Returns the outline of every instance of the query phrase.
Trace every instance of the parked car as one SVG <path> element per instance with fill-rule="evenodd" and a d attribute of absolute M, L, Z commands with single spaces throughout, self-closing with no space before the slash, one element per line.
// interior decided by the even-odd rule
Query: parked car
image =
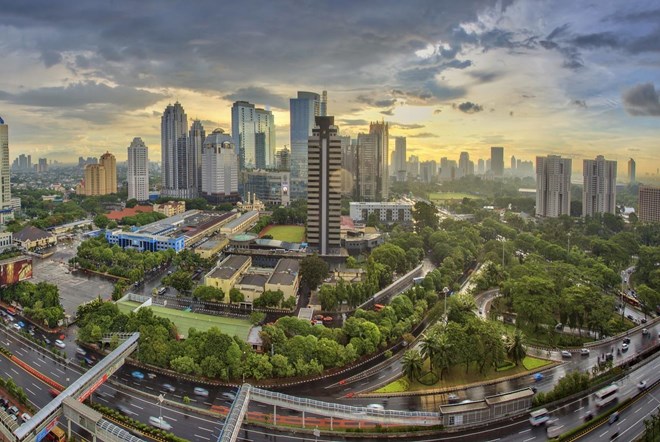
<path fill-rule="evenodd" d="M 66 346 L 66 344 L 62 341 L 58 339 L 56 340 L 55 341 L 55 346 L 57 346 L 59 348 L 64 349 Z"/>
<path fill-rule="evenodd" d="M 588 356 L 590 354 L 590 350 L 586 348 L 582 348 L 580 351 L 580 354 L 583 356 Z"/>
<path fill-rule="evenodd" d="M 12 406 L 6 411 L 10 414 L 14 415 L 18 415 L 19 411 L 19 410 L 16 406 Z"/>
<path fill-rule="evenodd" d="M 20 321 L 16 324 L 20 326 L 20 328 L 24 328 L 25 327 L 25 323 L 22 321 Z"/>
<path fill-rule="evenodd" d="M 31 419 L 31 415 L 27 413 L 22 413 L 21 415 L 21 419 L 25 422 Z"/>
<path fill-rule="evenodd" d="M 147 376 L 150 379 L 154 379 L 158 376 L 156 374 L 149 372 L 148 371 Z"/>
<path fill-rule="evenodd" d="M 76 350 L 77 355 L 86 356 L 87 352 L 83 349 L 79 347 Z"/>
<path fill-rule="evenodd" d="M 198 396 L 204 397 L 208 397 L 209 395 L 209 391 L 201 387 L 195 387 L 194 390 L 194 394 Z"/>
<path fill-rule="evenodd" d="M 17 323 L 13 324 L 13 326 L 16 330 L 20 331 L 21 330 L 21 326 Z"/>
<path fill-rule="evenodd" d="M 459 398 L 457 398 L 459 397 L 455 394 L 452 393 L 448 395 L 448 400 L 449 404 L 452 404 L 457 403 Z"/>
<path fill-rule="evenodd" d="M 627 337 L 623 339 L 623 343 L 626 344 L 630 344 L 631 340 L 631 339 Z"/>
<path fill-rule="evenodd" d="M 47 345 L 50 345 L 51 343 L 50 339 L 44 336 L 43 338 L 43 342 Z"/>
<path fill-rule="evenodd" d="M 571 352 L 570 352 L 566 350 L 562 350 L 561 353 L 561 357 L 564 358 L 571 358 L 572 356 Z"/>
<path fill-rule="evenodd" d="M 629 320 L 634 321 L 634 317 L 630 314 L 629 314 L 626 316 Z"/>
<path fill-rule="evenodd" d="M 49 388 L 49 393 L 51 396 L 52 397 L 57 397 L 60 393 L 59 391 L 53 388 L 51 388 L 50 390 Z"/>
<path fill-rule="evenodd" d="M 162 385 L 162 387 L 165 392 L 173 393 L 177 390 L 176 389 L 173 385 L 166 383 Z"/>
<path fill-rule="evenodd" d="M 628 344 L 624 343 L 623 343 L 621 347 L 622 352 L 626 352 L 628 350 L 629 346 Z"/>
<path fill-rule="evenodd" d="M 155 427 L 166 431 L 170 431 L 173 427 L 166 421 L 161 417 L 150 416 L 149 419 L 149 424 Z"/>
<path fill-rule="evenodd" d="M 145 376 L 144 375 L 142 372 L 135 370 L 137 371 L 133 371 L 131 374 L 132 377 L 138 380 L 143 380 Z"/>

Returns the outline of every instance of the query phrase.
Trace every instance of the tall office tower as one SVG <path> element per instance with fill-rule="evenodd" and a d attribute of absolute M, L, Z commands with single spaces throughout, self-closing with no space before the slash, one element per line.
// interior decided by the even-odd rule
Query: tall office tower
<path fill-rule="evenodd" d="M 504 147 L 491 147 L 491 169 L 493 176 L 498 177 L 502 177 L 504 169 Z"/>
<path fill-rule="evenodd" d="M 631 183 L 635 183 L 636 181 L 636 164 L 634 159 L 630 158 L 628 162 L 628 174 L 629 182 Z"/>
<path fill-rule="evenodd" d="M 255 113 L 255 167 L 260 169 L 273 168 L 275 165 L 276 129 L 272 111 L 256 108 Z"/>
<path fill-rule="evenodd" d="M 299 91 L 296 98 L 290 98 L 290 131 L 291 153 L 291 173 L 292 181 L 299 178 L 303 179 L 307 179 L 307 158 L 308 139 L 312 134 L 312 130 L 315 124 L 315 117 L 320 115 L 320 95 L 315 93 Z"/>
<path fill-rule="evenodd" d="M 341 144 L 342 160 L 342 194 L 349 196 L 354 195 L 356 189 L 357 163 L 358 158 L 357 149 L 357 144 L 353 143 L 350 136 L 339 136 Z"/>
<path fill-rule="evenodd" d="M 534 163 L 531 161 L 524 161 L 518 160 L 517 163 L 517 167 L 516 171 L 518 176 L 523 177 L 533 177 L 534 175 Z"/>
<path fill-rule="evenodd" d="M 287 147 L 285 147 L 276 153 L 276 162 L 275 169 L 283 171 L 290 171 L 291 164 L 290 151 Z"/>
<path fill-rule="evenodd" d="M 550 155 L 546 157 L 536 157 L 536 175 L 537 179 L 536 196 L 536 215 L 542 217 L 558 217 L 562 215 L 570 215 L 570 193 L 572 160 L 554 155 Z"/>
<path fill-rule="evenodd" d="M 6 220 L 11 219 L 11 194 L 9 152 L 9 147 L 8 126 L 0 116 L 0 223 L 4 224 Z"/>
<path fill-rule="evenodd" d="M 458 170 L 458 176 L 461 177 L 475 174 L 474 173 L 474 164 L 469 158 L 469 153 L 465 152 L 461 152 L 459 157 Z"/>
<path fill-rule="evenodd" d="M 161 165 L 162 183 L 162 195 L 171 197 L 184 198 L 193 198 L 196 193 L 191 178 L 189 167 L 189 157 L 187 149 L 187 135 L 188 127 L 186 114 L 180 103 L 176 102 L 175 104 L 167 106 L 161 119 L 161 149 L 162 161 Z"/>
<path fill-rule="evenodd" d="M 334 116 L 321 116 L 315 118 L 316 125 L 308 142 L 308 170 L 309 174 L 308 195 L 308 214 L 307 237 L 310 247 L 317 250 L 320 255 L 337 254 L 340 248 L 341 191 L 341 141 L 337 134 L 337 128 L 334 124 Z"/>
<path fill-rule="evenodd" d="M 43 173 L 47 172 L 48 168 L 48 163 L 47 158 L 40 158 L 38 159 L 38 163 L 36 166 L 36 171 L 39 173 Z"/>
<path fill-rule="evenodd" d="M 98 164 L 86 164 L 84 172 L 84 194 L 87 196 L 97 196 L 109 194 L 106 187 L 107 180 L 106 179 L 106 171 L 103 165 L 96 163 Z"/>
<path fill-rule="evenodd" d="M 660 222 L 660 187 L 644 186 L 640 186 L 638 193 L 638 200 L 639 208 L 638 217 L 639 221 L 651 223 L 656 222 Z"/>
<path fill-rule="evenodd" d="M 135 137 L 127 149 L 128 157 L 128 168 L 127 172 L 128 190 L 128 199 L 135 199 L 138 201 L 147 201 L 149 198 L 149 179 L 148 156 L 148 151 L 147 147 L 141 138 Z"/>
<path fill-rule="evenodd" d="M 233 141 L 239 157 L 240 166 L 241 170 L 245 168 L 254 168 L 256 163 L 255 138 L 255 105 L 245 101 L 237 101 L 233 104 L 231 112 Z"/>
<path fill-rule="evenodd" d="M 516 156 L 511 156 L 510 162 L 510 166 L 512 174 L 515 175 L 515 173 L 517 166 Z"/>
<path fill-rule="evenodd" d="M 411 155 L 408 159 L 406 166 L 407 175 L 408 175 L 414 179 L 417 179 L 420 174 L 420 164 L 419 157 L 415 155 Z"/>
<path fill-rule="evenodd" d="M 116 163 L 116 159 L 114 155 L 108 152 L 107 152 L 100 157 L 99 164 L 104 167 L 105 171 L 105 189 L 107 194 L 112 194 L 117 193 L 117 178 Z"/>
<path fill-rule="evenodd" d="M 602 156 L 597 156 L 595 160 L 583 160 L 583 172 L 584 184 L 583 188 L 582 217 L 591 216 L 597 213 L 607 213 L 614 214 L 616 209 L 616 187 L 617 165 L 616 161 L 607 160 Z"/>
<path fill-rule="evenodd" d="M 437 174 L 437 163 L 434 159 L 429 161 L 421 162 L 420 165 L 420 180 L 426 183 L 431 183 L 435 181 Z"/>
<path fill-rule="evenodd" d="M 486 169 L 485 167 L 486 172 L 491 172 L 491 159 L 486 159 Z"/>
<path fill-rule="evenodd" d="M 202 148 L 206 135 L 205 130 L 200 120 L 194 120 L 190 128 L 188 135 L 187 147 L 189 155 L 190 155 L 189 168 L 192 183 L 198 194 L 201 193 L 201 189 L 202 185 L 201 181 L 202 159 Z"/>
<path fill-rule="evenodd" d="M 377 136 L 377 142 L 376 161 L 378 178 L 376 184 L 376 201 L 387 201 L 389 197 L 389 174 L 388 170 L 389 152 L 389 124 L 383 121 L 381 122 L 374 122 L 370 123 L 370 127 L 369 134 Z"/>
<path fill-rule="evenodd" d="M 485 166 L 485 161 L 482 159 L 478 159 L 478 167 L 477 165 L 478 174 L 483 175 L 485 172 L 486 171 Z"/>
<path fill-rule="evenodd" d="M 378 139 L 376 135 L 359 133 L 357 139 L 357 164 L 355 193 L 356 199 L 360 201 L 379 201 L 377 194 L 377 182 L 380 178 L 378 174 L 377 159 Z"/>
<path fill-rule="evenodd" d="M 390 172 L 396 179 L 398 181 L 405 181 L 406 177 L 406 169 L 407 141 L 406 137 L 395 137 L 395 148 L 392 157 L 392 169 Z"/>
<path fill-rule="evenodd" d="M 324 90 L 321 95 L 320 107 L 319 112 L 320 116 L 327 116 L 327 92 L 328 91 Z"/>
<path fill-rule="evenodd" d="M 442 157 L 440 165 L 440 180 L 453 180 L 457 178 L 460 174 L 458 165 L 455 160 L 450 160 L 446 157 Z"/>
<path fill-rule="evenodd" d="M 202 160 L 202 196 L 210 202 L 216 204 L 224 202 L 235 202 L 239 200 L 238 186 L 239 160 L 235 150 L 232 137 L 224 133 L 223 129 L 215 129 L 212 134 L 206 138 L 203 145 Z"/>

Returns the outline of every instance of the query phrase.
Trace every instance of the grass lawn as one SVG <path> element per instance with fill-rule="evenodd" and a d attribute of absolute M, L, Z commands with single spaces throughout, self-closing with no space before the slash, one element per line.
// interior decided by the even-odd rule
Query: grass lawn
<path fill-rule="evenodd" d="M 473 199 L 479 198 L 479 196 L 469 194 L 465 193 L 455 192 L 437 192 L 429 194 L 429 199 L 432 201 L 460 200 L 464 198 L 468 198 Z"/>
<path fill-rule="evenodd" d="M 497 371 L 490 369 L 487 373 L 483 375 L 478 372 L 476 365 L 471 365 L 467 374 L 464 364 L 453 366 L 445 373 L 443 378 L 433 385 L 427 386 L 416 381 L 408 383 L 408 381 L 402 378 L 396 380 L 375 391 L 375 393 L 386 393 L 408 391 L 422 391 L 427 389 L 431 389 L 453 387 L 496 379 L 503 377 L 526 373 L 552 363 L 548 361 L 527 356 L 521 365 L 512 367 L 501 371 Z M 423 371 L 428 371 L 429 367 L 428 359 L 426 360 Z"/>
<path fill-rule="evenodd" d="M 157 316 L 168 318 L 176 325 L 179 334 L 187 338 L 188 334 L 189 328 L 195 328 L 196 330 L 205 331 L 213 327 L 219 328 L 222 332 L 232 336 L 236 335 L 243 340 L 246 341 L 251 325 L 249 321 L 233 318 L 201 314 L 171 309 L 160 306 L 149 306 Z M 117 303 L 121 312 L 127 313 L 133 310 L 140 303 L 128 301 Z"/>
<path fill-rule="evenodd" d="M 276 240 L 298 243 L 303 242 L 305 238 L 305 227 L 296 225 L 268 225 L 259 234 L 260 237 L 267 234 L 272 236 Z"/>

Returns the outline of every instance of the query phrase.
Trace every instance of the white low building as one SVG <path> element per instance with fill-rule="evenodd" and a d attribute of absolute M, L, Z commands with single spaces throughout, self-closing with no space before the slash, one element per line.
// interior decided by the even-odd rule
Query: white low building
<path fill-rule="evenodd" d="M 350 202 L 350 216 L 353 221 L 360 222 L 366 222 L 371 214 L 376 213 L 380 222 L 388 224 L 397 222 L 402 223 L 411 223 L 413 219 L 412 213 L 414 205 L 413 201 L 405 200 L 401 200 L 394 202 Z"/>

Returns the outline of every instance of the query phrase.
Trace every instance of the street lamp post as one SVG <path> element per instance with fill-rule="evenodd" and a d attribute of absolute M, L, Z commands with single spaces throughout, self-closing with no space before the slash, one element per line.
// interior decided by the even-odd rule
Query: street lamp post
<path fill-rule="evenodd" d="M 442 291 L 443 291 L 444 297 L 444 309 L 445 323 L 447 322 L 446 317 L 447 319 L 447 299 L 449 291 L 449 289 L 448 287 L 444 287 Z"/>
<path fill-rule="evenodd" d="M 159 419 L 162 423 L 162 403 L 164 400 L 164 394 L 161 393 L 158 397 L 159 405 Z"/>
<path fill-rule="evenodd" d="M 243 363 L 242 378 L 242 382 L 244 385 L 245 381 L 245 361 L 246 353 L 247 352 L 243 351 Z"/>

